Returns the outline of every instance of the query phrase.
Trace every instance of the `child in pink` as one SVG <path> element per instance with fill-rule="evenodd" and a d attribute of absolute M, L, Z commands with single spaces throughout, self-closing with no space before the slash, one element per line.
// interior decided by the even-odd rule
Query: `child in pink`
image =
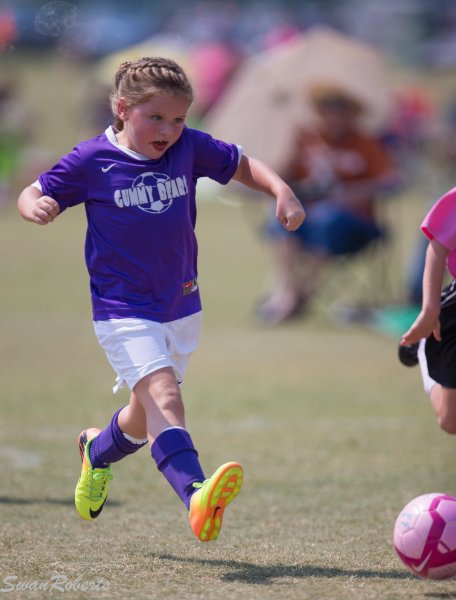
<path fill-rule="evenodd" d="M 445 431 L 451 434 L 456 434 L 456 252 L 456 188 L 453 188 L 440 198 L 426 216 L 420 228 L 429 240 L 423 277 L 423 292 L 422 309 L 415 321 L 401 339 L 400 349 L 416 346 L 425 389 L 430 398 L 440 426 Z M 453 280 L 442 292 L 444 276 L 447 268 Z"/>

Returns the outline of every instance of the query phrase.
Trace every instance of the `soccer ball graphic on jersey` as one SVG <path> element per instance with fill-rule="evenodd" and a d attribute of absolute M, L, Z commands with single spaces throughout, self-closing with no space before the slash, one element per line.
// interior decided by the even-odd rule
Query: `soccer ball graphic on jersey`
<path fill-rule="evenodd" d="M 430 493 L 415 498 L 405 506 L 397 518 L 394 528 L 394 544 L 397 554 L 409 570 L 415 575 L 419 577 L 434 579 L 446 579 L 456 575 L 456 498 L 442 493 Z"/>
<path fill-rule="evenodd" d="M 140 188 L 145 189 L 147 186 L 147 197 L 152 199 L 149 204 L 137 206 L 143 211 L 156 214 L 165 212 L 173 204 L 173 197 L 169 198 L 166 193 L 165 181 L 171 180 L 169 176 L 165 174 L 150 172 L 146 172 L 137 177 L 132 184 L 132 188 Z"/>

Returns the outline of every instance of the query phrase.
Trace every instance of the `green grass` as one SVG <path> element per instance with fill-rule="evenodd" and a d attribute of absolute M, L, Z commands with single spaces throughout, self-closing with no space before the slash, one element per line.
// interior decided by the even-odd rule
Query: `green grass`
<path fill-rule="evenodd" d="M 273 599 L 348 599 L 455 598 L 454 582 L 421 581 L 408 574 L 394 553 L 391 531 L 398 512 L 413 496 L 432 491 L 456 492 L 454 466 L 455 440 L 439 430 L 422 389 L 418 370 L 401 368 L 396 359 L 396 340 L 362 327 L 344 327 L 333 323 L 326 309 L 324 292 L 309 317 L 276 329 L 262 329 L 255 325 L 250 315 L 266 270 L 266 259 L 245 210 L 216 203 L 202 203 L 199 216 L 200 276 L 205 316 L 202 345 L 193 358 L 183 387 L 188 425 L 208 474 L 225 460 L 239 460 L 245 466 L 246 482 L 240 497 L 226 512 L 223 531 L 217 542 L 204 545 L 192 538 L 184 508 L 158 472 L 146 449 L 115 466 L 109 501 L 100 519 L 91 524 L 80 520 L 73 507 L 73 490 L 80 470 L 76 438 L 82 427 L 106 425 L 116 407 L 128 398 L 112 396 L 113 374 L 92 332 L 87 276 L 83 262 L 84 217 L 81 209 L 70 210 L 45 229 L 21 221 L 13 208 L 1 211 L 0 234 L 2 242 L 1 353 L 2 393 L 0 428 L 0 589 L 5 577 L 15 575 L 21 582 L 48 582 L 55 572 L 74 582 L 81 575 L 86 583 L 104 577 L 110 590 L 93 594 L 97 598 Z M 60 597 L 60 593 L 23 591 L 5 596 L 19 598 Z M 82 590 L 69 592 L 71 598 L 85 598 Z"/>

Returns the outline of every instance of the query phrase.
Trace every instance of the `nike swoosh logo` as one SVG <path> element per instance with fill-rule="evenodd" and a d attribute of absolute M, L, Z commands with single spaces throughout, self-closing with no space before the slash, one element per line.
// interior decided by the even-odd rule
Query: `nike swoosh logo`
<path fill-rule="evenodd" d="M 420 573 L 423 571 L 427 564 L 431 556 L 432 552 L 431 550 L 428 555 L 423 561 L 422 563 L 415 567 L 414 565 L 413 569 L 415 572 Z"/>
<path fill-rule="evenodd" d="M 106 498 L 105 500 L 101 506 L 95 511 L 94 511 L 91 509 L 89 510 L 91 518 L 95 519 L 101 512 L 106 501 Z"/>
<path fill-rule="evenodd" d="M 112 164 L 106 167 L 102 167 L 101 169 L 103 173 L 106 173 L 107 172 L 115 166 L 115 163 Z"/>

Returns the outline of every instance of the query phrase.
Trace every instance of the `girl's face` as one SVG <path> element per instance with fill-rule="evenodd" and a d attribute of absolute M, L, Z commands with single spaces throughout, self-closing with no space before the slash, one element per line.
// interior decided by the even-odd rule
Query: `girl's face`
<path fill-rule="evenodd" d="M 354 105 L 342 100 L 334 99 L 317 103 L 317 111 L 320 118 L 319 126 L 329 137 L 336 140 L 352 134 L 357 128 L 358 116 L 359 112 Z"/>
<path fill-rule="evenodd" d="M 119 98 L 118 109 L 118 115 L 124 122 L 124 129 L 117 134 L 118 142 L 126 147 L 151 159 L 158 159 L 178 140 L 182 133 L 189 104 L 183 96 L 162 93 L 154 96 L 145 102 L 131 107 L 127 107 L 123 98 Z"/>

